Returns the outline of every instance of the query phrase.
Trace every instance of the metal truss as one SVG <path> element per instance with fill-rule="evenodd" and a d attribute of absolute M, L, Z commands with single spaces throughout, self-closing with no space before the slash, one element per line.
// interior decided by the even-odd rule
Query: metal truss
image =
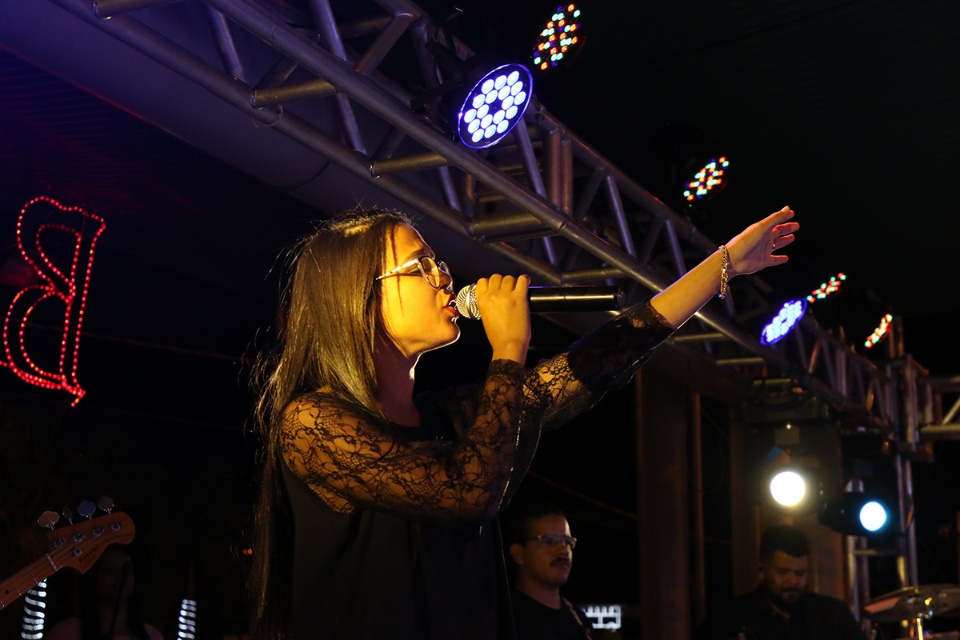
<path fill-rule="evenodd" d="M 356 1 L 337 8 L 327 0 L 312 0 L 304 7 L 268 0 L 206 0 L 210 42 L 198 42 L 181 34 L 196 16 L 183 10 L 190 3 L 162 0 L 55 0 L 58 4 L 211 91 L 226 102 L 329 159 L 447 227 L 510 259 L 539 281 L 551 284 L 601 284 L 622 286 L 628 303 L 660 290 L 717 249 L 716 244 L 574 134 L 534 99 L 522 125 L 494 149 L 478 153 L 454 142 L 437 122 L 435 105 L 427 104 L 427 114 L 413 112 L 410 101 L 444 83 L 444 73 L 427 44 L 435 39 L 462 60 L 473 55 L 464 43 L 447 38 L 442 28 L 414 4 L 405 0 Z M 896 379 L 855 353 L 807 316 L 785 345 L 769 348 L 741 328 L 735 318 L 769 316 L 765 293 L 770 289 L 757 277 L 743 277 L 724 303 L 707 305 L 673 342 L 702 351 L 720 368 L 749 381 L 768 377 L 771 372 L 814 392 L 841 410 L 887 425 L 897 424 Z M 399 77 L 396 60 L 417 72 Z"/>
<path fill-rule="evenodd" d="M 960 411 L 960 376 L 949 376 L 945 377 L 926 377 L 919 380 L 920 405 L 924 413 L 916 419 L 920 430 L 921 441 L 946 440 L 960 439 L 960 421 L 957 416 Z M 949 408 L 945 408 L 945 400 L 953 400 L 952 404 Z"/>

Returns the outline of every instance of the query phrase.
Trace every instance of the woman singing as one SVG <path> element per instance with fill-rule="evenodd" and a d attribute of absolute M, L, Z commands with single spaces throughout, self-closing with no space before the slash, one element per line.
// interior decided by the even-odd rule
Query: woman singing
<path fill-rule="evenodd" d="M 458 640 L 510 638 L 512 631 L 497 520 L 529 466 L 540 435 L 594 405 L 606 391 L 626 384 L 655 348 L 725 286 L 728 278 L 786 262 L 788 257 L 772 253 L 793 242 L 798 225 L 787 207 L 752 225 L 655 297 L 624 311 L 572 345 L 567 351 L 526 370 L 524 365 L 531 336 L 526 276 L 492 275 L 477 282 L 476 297 L 493 355 L 485 378 L 475 385 L 414 397 L 414 373 L 421 354 L 455 342 L 459 336 L 451 272 L 405 216 L 389 211 L 356 211 L 329 222 L 299 246 L 284 303 L 284 321 L 277 352 L 269 361 L 259 413 L 265 440 L 256 558 L 257 632 L 262 638 L 320 639 Z"/>

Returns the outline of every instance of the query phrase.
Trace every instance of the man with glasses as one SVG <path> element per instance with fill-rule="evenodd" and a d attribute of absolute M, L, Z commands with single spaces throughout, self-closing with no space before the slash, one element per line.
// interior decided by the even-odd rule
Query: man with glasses
<path fill-rule="evenodd" d="M 572 565 L 573 553 L 577 540 L 571 534 L 568 521 L 561 510 L 553 506 L 540 504 L 527 506 L 515 505 L 511 511 L 509 521 L 509 553 L 516 570 L 512 593 L 512 598 L 517 640 L 583 640 L 590 637 L 589 622 L 582 612 L 560 594 L 560 589 L 567 583 Z"/>

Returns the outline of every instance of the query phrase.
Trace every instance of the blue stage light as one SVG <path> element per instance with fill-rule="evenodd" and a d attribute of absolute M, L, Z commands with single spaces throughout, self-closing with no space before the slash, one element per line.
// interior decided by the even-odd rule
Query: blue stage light
<path fill-rule="evenodd" d="M 765 345 L 773 344 L 784 338 L 796 325 L 802 318 L 807 306 L 807 301 L 801 298 L 786 302 L 781 308 L 776 315 L 761 331 L 761 343 Z"/>
<path fill-rule="evenodd" d="M 890 501 L 875 493 L 847 492 L 838 497 L 824 501 L 819 516 L 820 522 L 845 535 L 856 536 L 878 536 L 889 532 L 892 524 L 893 514 Z"/>
<path fill-rule="evenodd" d="M 457 130 L 459 139 L 467 146 L 477 149 L 487 148 L 502 140 L 522 118 L 532 98 L 532 76 L 525 66 L 515 63 L 510 63 L 498 67 L 490 71 L 474 84 L 459 107 L 457 118 Z"/>
<path fill-rule="evenodd" d="M 861 525 L 866 530 L 873 533 L 883 530 L 889 522 L 890 516 L 887 507 L 881 502 L 877 500 L 868 500 L 859 510 L 858 518 Z"/>

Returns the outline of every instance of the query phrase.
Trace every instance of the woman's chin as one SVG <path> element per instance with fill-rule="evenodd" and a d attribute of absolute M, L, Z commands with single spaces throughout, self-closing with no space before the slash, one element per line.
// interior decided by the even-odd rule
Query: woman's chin
<path fill-rule="evenodd" d="M 452 325 L 454 329 L 454 333 L 450 339 L 441 346 L 447 346 L 454 343 L 458 341 L 461 335 L 461 329 L 455 323 Z"/>
<path fill-rule="evenodd" d="M 438 344 L 434 347 L 427 351 L 431 351 L 439 349 L 450 345 L 458 341 L 460 337 L 461 333 L 460 329 L 456 324 L 452 324 L 453 332 L 449 338 Z"/>

